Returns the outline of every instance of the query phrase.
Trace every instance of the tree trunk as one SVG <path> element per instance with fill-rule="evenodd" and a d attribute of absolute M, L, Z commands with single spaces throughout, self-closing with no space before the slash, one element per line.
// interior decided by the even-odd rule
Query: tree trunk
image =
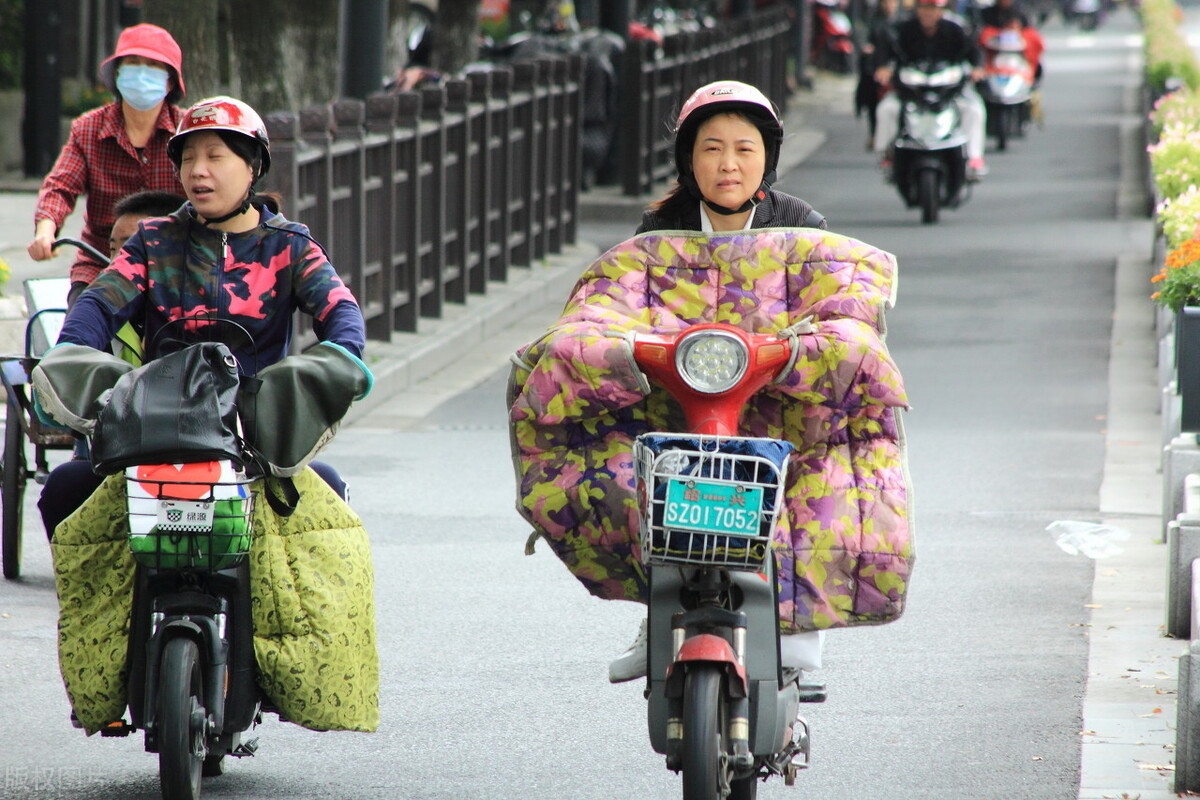
<path fill-rule="evenodd" d="M 479 27 L 478 20 L 480 0 L 439 0 L 433 58 L 433 68 L 448 75 L 456 75 L 468 64 L 477 59 Z"/>
<path fill-rule="evenodd" d="M 187 89 L 187 97 L 180 103 L 185 107 L 201 99 L 219 93 L 221 86 L 221 51 L 218 40 L 218 24 L 220 0 L 155 0 L 144 5 L 144 21 L 155 24 L 169 31 L 180 46 L 182 53 L 183 78 Z"/>
<path fill-rule="evenodd" d="M 330 102 L 338 96 L 340 67 L 339 54 L 339 0 L 256 0 L 250 4 L 241 0 L 156 0 L 146 3 L 144 19 L 170 31 L 183 50 L 183 73 L 188 92 L 184 105 L 225 92 L 246 101 L 262 114 L 278 110 L 298 110 L 310 104 Z"/>
<path fill-rule="evenodd" d="M 339 33 L 341 25 L 338 0 L 256 0 L 252 3 L 235 0 L 223 0 L 228 11 L 230 91 L 245 100 L 262 113 L 278 110 L 298 110 L 312 104 L 330 102 L 338 96 L 340 67 L 339 58 Z"/>

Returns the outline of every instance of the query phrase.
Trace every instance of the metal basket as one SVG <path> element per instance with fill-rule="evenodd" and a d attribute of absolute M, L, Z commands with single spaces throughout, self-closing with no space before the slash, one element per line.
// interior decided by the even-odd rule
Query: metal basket
<path fill-rule="evenodd" d="M 157 569 L 187 569 L 213 571 L 235 567 L 245 559 L 251 544 L 254 497 L 249 488 L 251 481 L 239 473 L 224 472 L 218 481 L 149 478 L 137 475 L 137 466 L 126 469 L 126 494 L 130 528 L 129 543 L 131 552 L 138 563 Z"/>
<path fill-rule="evenodd" d="M 752 571 L 760 571 L 770 549 L 773 531 L 782 505 L 787 456 L 790 446 L 777 440 L 742 437 L 706 437 L 655 434 L 638 437 L 633 447 L 638 474 L 638 493 L 641 516 L 641 545 L 643 562 L 650 565 L 693 565 Z M 747 454 L 761 444 L 770 445 L 780 457 Z"/>

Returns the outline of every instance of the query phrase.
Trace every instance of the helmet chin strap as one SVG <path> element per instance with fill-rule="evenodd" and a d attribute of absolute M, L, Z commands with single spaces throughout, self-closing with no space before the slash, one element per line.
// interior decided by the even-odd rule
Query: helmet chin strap
<path fill-rule="evenodd" d="M 776 176 L 774 170 L 765 176 L 758 189 L 738 208 L 731 208 L 717 204 L 704 197 L 693 175 L 690 174 L 680 180 L 691 194 L 713 211 L 724 216 L 730 216 L 743 213 L 756 207 L 767 195 Z"/>
<path fill-rule="evenodd" d="M 250 200 L 253 194 L 252 187 L 247 193 L 241 204 L 233 211 L 219 217 L 209 218 L 206 217 L 202 218 L 202 224 L 206 226 L 223 223 L 246 212 L 251 208 L 251 204 Z"/>

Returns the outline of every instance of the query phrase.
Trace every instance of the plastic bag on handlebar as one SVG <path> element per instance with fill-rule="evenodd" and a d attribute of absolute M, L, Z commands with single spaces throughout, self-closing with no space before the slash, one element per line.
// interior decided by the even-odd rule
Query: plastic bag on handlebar
<path fill-rule="evenodd" d="M 92 440 L 93 469 L 100 474 L 111 474 L 131 465 L 153 463 L 182 463 L 229 460 L 240 466 L 245 461 L 238 433 L 237 406 L 239 374 L 236 360 L 225 344 L 206 342 L 193 345 L 155 360 L 122 376 L 112 388 L 97 418 Z"/>

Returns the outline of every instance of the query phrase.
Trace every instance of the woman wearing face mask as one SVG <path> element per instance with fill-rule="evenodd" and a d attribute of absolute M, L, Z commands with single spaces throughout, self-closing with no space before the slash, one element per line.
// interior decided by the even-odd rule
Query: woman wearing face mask
<path fill-rule="evenodd" d="M 182 193 L 182 187 L 167 153 L 167 143 L 177 129 L 183 112 L 175 105 L 185 94 L 180 47 L 167 31 L 151 24 L 139 24 L 122 31 L 113 54 L 100 65 L 99 79 L 115 96 L 114 102 L 83 114 L 73 122 L 68 140 L 42 186 L 35 209 L 35 237 L 26 250 L 36 262 L 52 257 L 52 244 L 80 194 L 87 194 L 82 240 L 106 253 L 116 201 L 142 189 Z M 80 250 L 70 272 L 72 302 L 104 267 Z"/>

